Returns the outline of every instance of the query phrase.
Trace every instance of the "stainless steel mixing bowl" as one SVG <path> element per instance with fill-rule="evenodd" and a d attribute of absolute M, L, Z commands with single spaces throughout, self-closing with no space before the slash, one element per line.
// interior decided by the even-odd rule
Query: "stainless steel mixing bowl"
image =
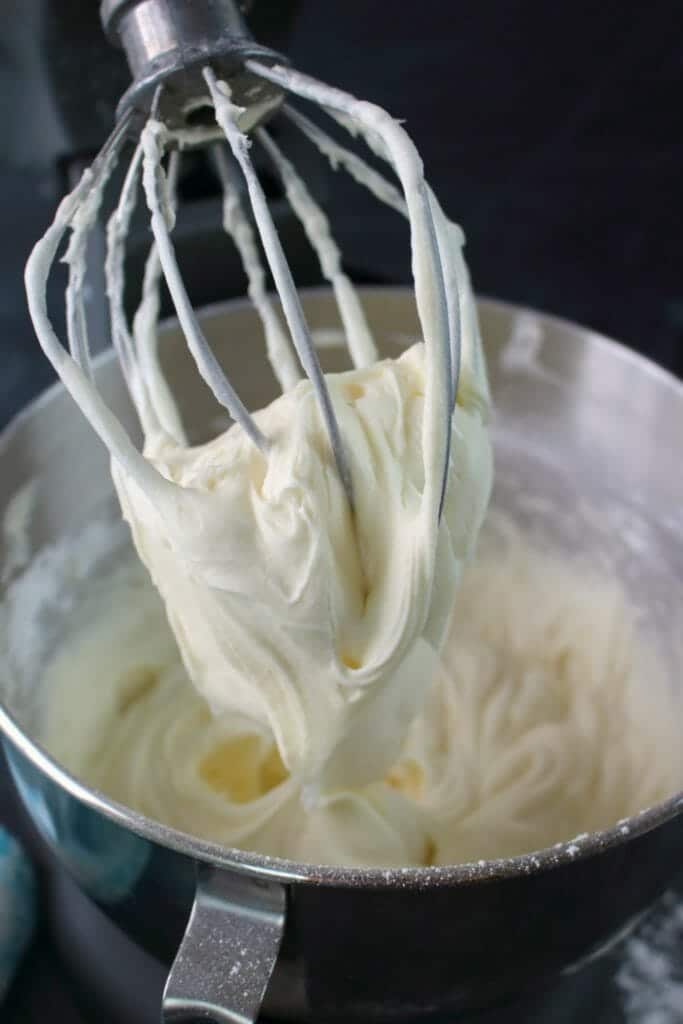
<path fill-rule="evenodd" d="M 165 1020 L 253 1021 L 263 1003 L 267 1014 L 285 1019 L 352 1022 L 444 1020 L 536 985 L 605 948 L 656 899 L 683 863 L 683 794 L 579 842 L 513 859 L 431 869 L 358 870 L 311 866 L 225 849 L 174 831 L 114 803 L 61 770 L 35 739 L 40 672 L 18 683 L 3 666 L 4 707 L 0 715 L 7 755 L 21 796 L 47 844 L 85 891 L 136 941 L 172 965 L 164 1001 Z M 683 483 L 679 447 L 683 426 L 683 386 L 654 366 L 592 332 L 545 316 L 486 300 L 479 308 L 497 407 L 495 431 L 497 474 L 495 501 L 558 548 L 594 554 L 623 577 L 671 670 L 670 684 L 680 690 L 678 652 L 683 571 Z M 1 513 L 15 491 L 34 479 L 38 498 L 29 528 L 32 551 L 85 528 L 112 507 L 112 489 L 104 450 L 60 386 L 31 405 L 6 431 L 0 446 Z M 203 311 L 204 328 L 248 405 L 260 405 L 276 392 L 265 372 L 260 332 L 248 304 L 237 302 Z M 183 411 L 196 440 L 215 430 L 218 412 L 171 328 L 162 347 L 168 374 L 183 395 Z M 386 352 L 418 335 L 411 295 L 404 289 L 367 289 L 363 298 Z M 322 343 L 325 368 L 341 368 L 332 302 L 327 291 L 306 293 L 303 306 Z M 134 432 L 134 418 L 115 361 L 106 353 L 97 365 L 105 396 Z M 54 639 L 68 619 L 70 605 L 55 599 L 49 633 Z"/>

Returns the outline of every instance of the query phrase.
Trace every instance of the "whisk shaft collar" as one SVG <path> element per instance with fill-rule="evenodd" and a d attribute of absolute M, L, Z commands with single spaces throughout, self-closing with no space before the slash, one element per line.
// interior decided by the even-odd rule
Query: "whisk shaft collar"
<path fill-rule="evenodd" d="M 100 17 L 111 40 L 125 51 L 134 81 L 119 102 L 118 116 L 131 107 L 145 115 L 149 113 L 157 86 L 164 84 L 158 116 L 171 128 L 181 128 L 211 120 L 206 105 L 206 88 L 201 73 L 203 66 L 212 66 L 220 79 L 229 82 L 235 102 L 247 111 L 241 125 L 245 130 L 262 121 L 280 106 L 283 91 L 246 69 L 245 62 L 255 58 L 268 64 L 288 62 L 280 55 L 254 41 L 240 11 L 244 5 L 228 0 L 102 0 Z"/>

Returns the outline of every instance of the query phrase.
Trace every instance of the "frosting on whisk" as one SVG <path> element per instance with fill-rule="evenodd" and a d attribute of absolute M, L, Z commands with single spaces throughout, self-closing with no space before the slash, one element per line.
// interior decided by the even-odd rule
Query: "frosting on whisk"
<path fill-rule="evenodd" d="M 273 735 L 286 770 L 301 779 L 304 799 L 310 803 L 337 789 L 362 786 L 383 777 L 392 766 L 427 693 L 464 565 L 470 558 L 488 502 L 493 468 L 487 426 L 489 396 L 474 305 L 462 254 L 462 233 L 447 220 L 423 177 L 422 162 L 404 130 L 385 111 L 290 71 L 262 69 L 291 92 L 317 101 L 365 139 L 395 169 L 401 192 L 296 113 L 290 115 L 323 152 L 409 219 L 417 310 L 424 339 L 397 359 L 377 362 L 375 344 L 358 298 L 345 275 L 326 219 L 292 166 L 263 128 L 258 131 L 335 292 L 355 369 L 323 379 L 261 187 L 258 183 L 227 87 L 205 71 L 217 121 L 244 176 L 267 259 L 280 294 L 289 340 L 265 291 L 259 252 L 224 159 L 221 176 L 226 186 L 225 222 L 243 257 L 253 300 L 264 324 L 268 352 L 285 394 L 253 416 L 246 410 L 206 341 L 188 299 L 173 251 L 175 153 L 166 172 L 162 163 L 167 146 L 187 141 L 152 118 L 144 128 L 109 228 L 107 271 L 114 342 L 145 433 L 144 453 L 139 454 L 102 401 L 90 376 L 85 327 L 79 306 L 85 259 L 84 233 L 97 214 L 106 175 L 93 185 L 87 178 L 61 206 L 55 224 L 28 262 L 27 289 L 39 339 L 70 391 L 111 452 L 113 478 L 138 551 L 162 597 L 191 681 L 216 714 L 240 715 Z M 158 287 L 162 271 L 199 373 L 236 422 L 226 433 L 205 445 L 190 447 L 155 353 Z M 149 257 L 139 311 L 130 331 L 123 312 L 123 249 L 141 177 L 156 243 Z M 47 270 L 66 227 L 72 228 L 69 336 L 74 359 L 62 350 L 46 317 L 43 291 Z M 298 373 L 289 338 L 309 380 L 296 381 Z"/>
<path fill-rule="evenodd" d="M 114 463 L 114 480 L 138 550 L 166 604 L 167 612 L 192 682 L 216 712 L 240 713 L 271 729 L 286 767 L 324 789 L 360 785 L 381 777 L 395 761 L 407 731 L 427 692 L 462 570 L 470 556 L 486 506 L 492 473 L 487 431 L 477 412 L 455 407 L 449 488 L 440 525 L 425 518 L 420 504 L 424 473 L 420 447 L 424 406 L 424 346 L 419 343 L 400 357 L 327 379 L 350 458 L 355 504 L 352 514 L 327 448 L 310 383 L 304 381 L 254 417 L 270 444 L 267 454 L 258 450 L 237 426 L 203 447 L 187 448 L 160 433 L 147 438 L 145 455 L 177 489 L 171 501 L 156 504 Z"/>

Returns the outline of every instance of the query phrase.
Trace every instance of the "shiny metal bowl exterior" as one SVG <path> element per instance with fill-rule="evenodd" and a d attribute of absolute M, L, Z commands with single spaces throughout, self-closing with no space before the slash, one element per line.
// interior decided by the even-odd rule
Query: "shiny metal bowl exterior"
<path fill-rule="evenodd" d="M 575 966 L 610 945 L 665 889 L 683 861 L 683 794 L 579 842 L 516 858 L 439 868 L 371 870 L 310 866 L 222 848 L 177 832 L 122 807 L 65 773 L 30 735 L 30 725 L 7 703 L 0 711 L 5 748 L 18 790 L 40 833 L 58 861 L 129 936 L 172 966 L 164 1000 L 164 1020 L 254 1021 L 262 1003 L 268 1015 L 281 1019 L 378 1022 L 444 1019 L 462 1010 L 488 1006 Z M 584 328 L 496 302 L 482 301 L 479 308 L 496 404 L 496 502 L 567 552 L 609 549 L 616 570 L 646 610 L 671 666 L 672 685 L 678 686 L 675 613 L 683 593 L 683 477 L 678 440 L 683 432 L 683 385 L 650 363 Z M 26 481 L 36 478 L 40 499 L 31 526 L 32 550 L 84 528 L 112 498 L 105 451 L 61 387 L 55 386 L 30 406 L 6 430 L 0 443 L 0 514 Z M 241 301 L 203 310 L 204 329 L 248 405 L 257 407 L 276 393 L 267 378 L 259 329 L 249 305 Z M 172 328 L 164 335 L 163 360 L 173 384 L 181 382 L 182 408 L 194 439 L 204 438 L 218 413 Z M 404 289 L 365 289 L 362 297 L 386 353 L 418 336 L 411 293 Z M 333 305 L 327 290 L 305 293 L 304 308 L 320 342 L 325 369 L 341 369 Z M 107 352 L 96 368 L 107 400 L 134 433 L 135 421 L 116 363 Z"/>

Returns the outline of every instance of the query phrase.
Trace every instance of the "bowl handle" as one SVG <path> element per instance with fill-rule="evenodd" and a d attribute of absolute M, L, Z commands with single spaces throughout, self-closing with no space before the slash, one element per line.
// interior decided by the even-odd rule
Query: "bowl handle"
<path fill-rule="evenodd" d="M 162 1017 L 164 1024 L 189 1024 L 198 1021 L 220 1024 L 249 1024 L 256 1021 L 279 952 L 285 921 L 285 887 L 279 883 L 200 864 L 194 902 L 184 936 L 169 974 L 163 996 Z"/>

